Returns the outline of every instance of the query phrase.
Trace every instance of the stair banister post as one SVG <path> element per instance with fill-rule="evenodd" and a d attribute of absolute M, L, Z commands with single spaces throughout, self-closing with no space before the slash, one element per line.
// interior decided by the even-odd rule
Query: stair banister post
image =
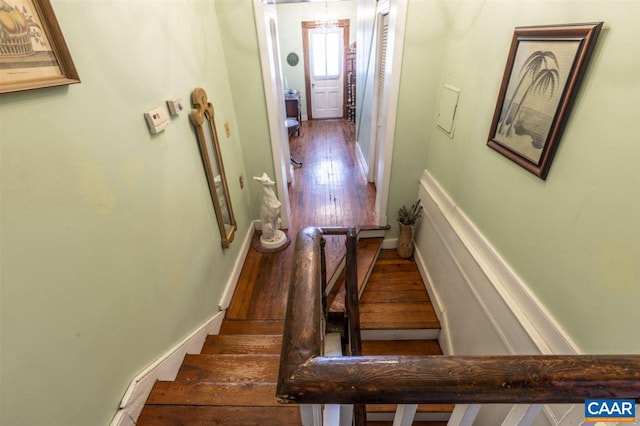
<path fill-rule="evenodd" d="M 326 244 L 326 240 L 323 236 L 320 241 L 320 255 L 321 269 L 320 271 L 321 275 L 322 297 L 322 308 L 325 318 L 326 318 L 328 312 L 327 299 L 326 288 L 327 290 L 327 283 L 326 260 L 325 248 Z"/>
<path fill-rule="evenodd" d="M 346 288 L 345 303 L 348 319 L 348 326 L 350 350 L 350 356 L 357 356 L 362 355 L 360 329 L 360 322 L 358 298 L 357 277 L 357 233 L 355 228 L 349 228 L 347 232 L 346 245 L 346 263 L 345 286 Z"/>
<path fill-rule="evenodd" d="M 357 264 L 357 230 L 352 227 L 347 230 L 346 239 L 346 263 L 345 284 L 346 290 L 345 299 L 346 315 L 348 319 L 348 332 L 349 352 L 351 356 L 358 356 L 362 355 L 358 293 Z M 354 426 L 362 426 L 366 425 L 366 410 L 364 404 L 355 404 L 353 408 L 353 416 Z"/>

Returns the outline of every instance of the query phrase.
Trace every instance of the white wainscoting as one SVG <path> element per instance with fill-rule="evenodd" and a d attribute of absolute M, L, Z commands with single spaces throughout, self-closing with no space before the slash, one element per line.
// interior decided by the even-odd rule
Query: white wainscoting
<path fill-rule="evenodd" d="M 465 215 L 431 175 L 425 170 L 421 179 L 419 197 L 424 207 L 424 215 L 416 230 L 415 258 L 441 323 L 440 343 L 446 355 L 491 354 L 575 354 L 581 352 L 523 281 Z M 558 424 L 573 406 L 567 405 L 545 406 L 545 416 L 538 416 L 537 424 Z M 509 408 L 505 406 L 489 406 L 482 409 L 475 424 L 491 424 L 494 415 L 504 415 Z M 575 406 L 576 411 L 583 406 Z"/>

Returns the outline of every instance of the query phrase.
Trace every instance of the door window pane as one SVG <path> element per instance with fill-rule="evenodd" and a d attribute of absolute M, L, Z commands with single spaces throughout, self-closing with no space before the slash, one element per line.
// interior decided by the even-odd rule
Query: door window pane
<path fill-rule="evenodd" d="M 339 65 L 340 51 L 340 40 L 339 33 L 335 32 L 331 33 L 326 33 L 326 76 L 338 76 L 340 71 Z"/>
<path fill-rule="evenodd" d="M 312 71 L 315 78 L 336 78 L 340 76 L 341 52 L 341 43 L 339 30 L 329 32 L 323 31 L 312 32 L 310 35 Z"/>
<path fill-rule="evenodd" d="M 318 77 L 322 77 L 326 76 L 326 41 L 325 34 L 321 33 L 314 33 L 311 35 L 312 43 L 312 54 L 313 70 L 314 76 Z"/>

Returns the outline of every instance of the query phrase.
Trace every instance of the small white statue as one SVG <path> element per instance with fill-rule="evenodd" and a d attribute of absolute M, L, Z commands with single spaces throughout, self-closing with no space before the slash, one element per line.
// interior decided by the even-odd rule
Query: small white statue
<path fill-rule="evenodd" d="M 279 229 L 281 225 L 280 210 L 281 212 L 281 203 L 276 196 L 273 187 L 276 183 L 270 179 L 265 172 L 261 177 L 254 177 L 253 179 L 261 183 L 264 193 L 263 201 L 260 214 L 261 218 L 262 234 L 260 240 L 262 247 L 270 249 L 278 248 L 284 245 L 287 241 L 285 233 Z"/>

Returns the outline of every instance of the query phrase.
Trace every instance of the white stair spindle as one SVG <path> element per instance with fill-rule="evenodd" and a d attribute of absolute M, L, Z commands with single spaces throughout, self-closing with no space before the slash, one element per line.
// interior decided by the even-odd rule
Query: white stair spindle
<path fill-rule="evenodd" d="M 304 426 L 322 426 L 322 406 L 318 404 L 301 404 L 300 409 L 302 424 Z"/>
<path fill-rule="evenodd" d="M 472 426 L 474 421 L 477 416 L 481 406 L 480 404 L 457 404 L 454 409 L 450 418 L 448 425 L 453 426 Z"/>
<path fill-rule="evenodd" d="M 340 419 L 340 405 L 336 404 L 325 404 L 323 411 L 323 426 L 341 426 Z"/>
<path fill-rule="evenodd" d="M 502 424 L 502 426 L 511 426 L 515 425 L 522 426 L 530 426 L 533 422 L 538 414 L 541 410 L 543 406 L 540 404 L 515 404 L 511 409 Z"/>
<path fill-rule="evenodd" d="M 586 424 L 585 420 L 584 409 L 584 404 L 576 404 L 566 413 L 564 417 L 558 421 L 557 426 L 578 426 Z M 595 423 L 588 423 L 591 425 L 595 425 Z"/>
<path fill-rule="evenodd" d="M 351 426 L 353 423 L 353 405 L 341 405 L 340 408 L 340 426 Z"/>
<path fill-rule="evenodd" d="M 415 417 L 417 409 L 417 404 L 401 404 L 397 406 L 394 418 L 393 426 L 411 426 Z"/>

